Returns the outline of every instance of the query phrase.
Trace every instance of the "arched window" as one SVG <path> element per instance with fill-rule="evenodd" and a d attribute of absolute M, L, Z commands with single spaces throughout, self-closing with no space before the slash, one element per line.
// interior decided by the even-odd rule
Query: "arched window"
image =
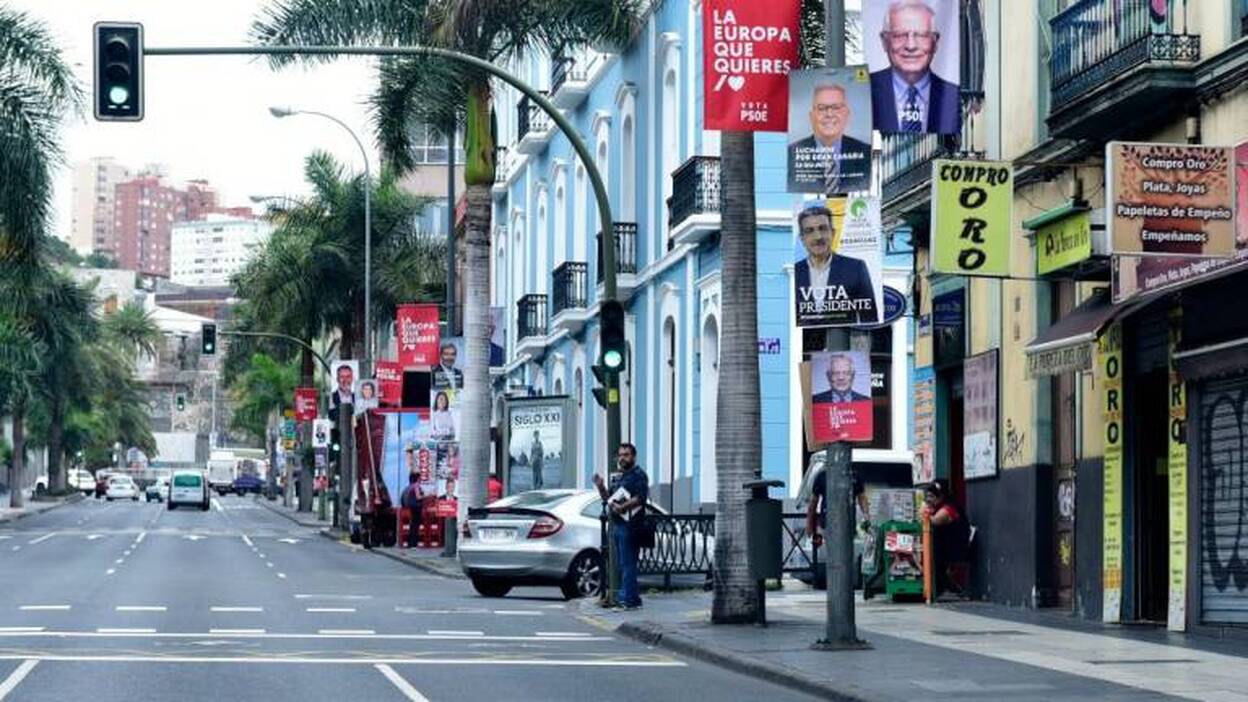
<path fill-rule="evenodd" d="M 633 222 L 636 218 L 636 184 L 635 161 L 635 136 L 634 121 L 632 113 L 626 113 L 622 121 L 621 134 L 621 148 L 620 199 L 619 211 L 622 221 Z"/>
<path fill-rule="evenodd" d="M 557 266 L 567 261 L 567 221 L 568 215 L 567 208 L 566 177 L 564 168 L 559 168 L 555 180 L 555 191 L 552 215 L 554 222 L 554 262 Z"/>
<path fill-rule="evenodd" d="M 537 280 L 533 291 L 539 294 L 543 294 L 547 292 L 550 269 L 547 264 L 547 247 L 550 236 L 548 229 L 548 220 L 547 189 L 543 186 L 538 189 L 536 228 L 533 244 L 535 248 L 535 260 L 534 276 Z"/>
<path fill-rule="evenodd" d="M 587 228 L 587 201 L 588 197 L 586 172 L 583 164 L 578 161 L 576 168 L 575 179 L 573 233 L 573 260 L 583 262 L 588 260 L 586 254 Z"/>
<path fill-rule="evenodd" d="M 663 191 L 663 203 L 672 195 L 672 186 L 671 175 L 680 164 L 680 135 L 681 115 L 679 45 L 675 43 L 670 43 L 665 53 L 662 86 L 662 106 L 661 161 L 663 168 L 661 176 Z"/>

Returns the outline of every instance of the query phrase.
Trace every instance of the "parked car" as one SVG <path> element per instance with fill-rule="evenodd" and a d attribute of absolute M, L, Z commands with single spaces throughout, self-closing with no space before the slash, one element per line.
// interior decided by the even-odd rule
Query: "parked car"
<path fill-rule="evenodd" d="M 112 501 L 116 499 L 129 499 L 136 502 L 139 498 L 139 490 L 133 479 L 126 475 L 114 475 L 109 477 L 107 489 L 105 497 L 108 501 Z"/>
<path fill-rule="evenodd" d="M 169 489 L 169 485 L 168 480 L 162 477 L 147 486 L 145 493 L 145 498 L 147 502 L 164 502 L 168 499 Z"/>
<path fill-rule="evenodd" d="M 603 587 L 604 567 L 600 549 L 602 504 L 597 491 L 539 490 L 516 494 L 494 502 L 483 508 L 471 510 L 458 545 L 461 567 L 479 593 L 488 597 L 503 597 L 516 585 L 552 585 L 560 588 L 564 596 L 570 599 L 598 595 Z M 661 551 L 668 552 L 678 551 L 691 560 L 704 559 L 709 563 L 714 550 L 714 539 L 708 536 L 692 538 L 679 549 L 664 546 L 663 541 L 677 538 L 661 530 L 656 536 Z M 651 513 L 666 514 L 652 503 L 646 507 Z"/>
<path fill-rule="evenodd" d="M 241 496 L 250 492 L 252 493 L 259 494 L 264 486 L 264 482 L 256 475 L 250 474 L 240 474 L 234 481 L 232 487 L 233 492 Z"/>
<path fill-rule="evenodd" d="M 210 501 L 208 484 L 204 472 L 196 470 L 181 470 L 173 472 L 167 501 L 167 510 L 174 510 L 180 505 L 195 506 L 205 511 L 209 509 Z"/>
<path fill-rule="evenodd" d="M 69 488 L 83 493 L 89 495 L 93 493 L 95 489 L 95 479 L 88 471 L 81 469 L 70 469 L 67 474 L 67 483 Z"/>

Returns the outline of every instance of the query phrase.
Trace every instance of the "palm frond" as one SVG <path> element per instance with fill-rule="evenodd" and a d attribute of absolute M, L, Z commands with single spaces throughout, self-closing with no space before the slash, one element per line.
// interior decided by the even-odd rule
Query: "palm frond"
<path fill-rule="evenodd" d="M 339 46 L 369 44 L 397 45 L 410 42 L 422 33 L 426 2 L 418 0 L 279 0 L 266 7 L 252 23 L 250 37 L 255 44 L 270 46 L 291 45 Z M 336 58 L 328 55 L 305 56 L 272 56 L 269 63 L 276 68 L 301 60 L 308 62 L 326 62 Z"/>

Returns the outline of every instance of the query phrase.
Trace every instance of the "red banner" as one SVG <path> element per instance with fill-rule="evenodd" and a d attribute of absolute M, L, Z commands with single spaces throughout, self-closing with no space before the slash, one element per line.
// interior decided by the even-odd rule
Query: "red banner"
<path fill-rule="evenodd" d="M 398 361 L 401 366 L 430 366 L 437 365 L 440 339 L 438 306 L 426 304 L 398 305 L 396 324 L 396 331 L 398 347 Z"/>
<path fill-rule="evenodd" d="M 788 74 L 798 66 L 800 2 L 796 0 L 706 0 L 703 6 L 703 32 L 705 124 L 707 129 L 787 132 L 789 95 Z"/>
<path fill-rule="evenodd" d="M 318 396 L 316 388 L 301 387 L 295 389 L 294 404 L 295 419 L 300 422 L 307 421 L 314 421 L 317 417 L 317 406 Z"/>
<path fill-rule="evenodd" d="M 820 444 L 838 441 L 871 441 L 873 437 L 873 402 L 869 399 L 848 402 L 816 403 L 812 404 L 812 416 L 815 441 Z"/>
<path fill-rule="evenodd" d="M 384 407 L 400 407 L 402 400 L 402 392 L 403 372 L 401 363 L 391 361 L 377 361 L 375 373 L 378 386 L 380 405 Z"/>

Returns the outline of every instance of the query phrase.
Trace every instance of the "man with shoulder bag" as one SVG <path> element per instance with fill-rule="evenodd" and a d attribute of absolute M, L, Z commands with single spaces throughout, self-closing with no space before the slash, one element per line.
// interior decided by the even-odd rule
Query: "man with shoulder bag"
<path fill-rule="evenodd" d="M 613 562 L 618 571 L 619 591 L 617 595 L 617 604 L 627 610 L 635 610 L 642 606 L 638 583 L 638 558 L 641 547 L 652 547 L 654 539 L 653 526 L 645 519 L 645 510 L 648 499 L 648 476 L 636 463 L 637 449 L 632 443 L 620 443 L 617 453 L 618 472 L 612 474 L 609 487 L 605 484 L 602 475 L 594 474 L 593 481 L 610 514 L 611 547 L 614 552 Z M 648 534 L 649 546 L 641 544 Z"/>

